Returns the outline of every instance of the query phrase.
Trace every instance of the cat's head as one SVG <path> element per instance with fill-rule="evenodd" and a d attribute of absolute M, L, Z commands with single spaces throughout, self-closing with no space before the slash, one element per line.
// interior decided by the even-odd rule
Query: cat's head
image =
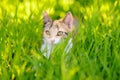
<path fill-rule="evenodd" d="M 47 40 L 47 43 L 52 44 L 56 44 L 60 42 L 61 40 L 62 39 L 67 37 L 68 33 L 72 31 L 74 29 L 73 24 L 73 17 L 71 13 L 72 12 L 68 12 L 64 18 L 63 19 L 55 20 L 53 21 L 50 17 L 45 11 L 43 14 L 44 27 L 43 34 L 43 38 L 46 42 Z"/>

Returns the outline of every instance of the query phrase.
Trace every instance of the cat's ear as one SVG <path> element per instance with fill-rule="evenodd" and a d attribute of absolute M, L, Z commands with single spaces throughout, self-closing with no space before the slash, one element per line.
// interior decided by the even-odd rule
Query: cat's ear
<path fill-rule="evenodd" d="M 44 25 L 49 22 L 52 22 L 52 20 L 49 15 L 48 15 L 46 11 L 43 12 L 43 17 Z"/>
<path fill-rule="evenodd" d="M 73 25 L 73 17 L 71 12 L 68 12 L 63 20 L 63 22 L 67 25 L 69 29 L 71 29 Z"/>

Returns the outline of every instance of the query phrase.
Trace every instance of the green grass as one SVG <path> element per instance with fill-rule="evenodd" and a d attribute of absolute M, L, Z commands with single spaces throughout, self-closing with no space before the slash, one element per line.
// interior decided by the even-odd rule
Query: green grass
<path fill-rule="evenodd" d="M 36 7 L 36 9 L 40 11 L 37 13 L 33 11 L 29 12 L 31 13 L 27 19 L 23 19 L 25 18 L 18 16 L 23 14 L 18 12 L 17 11 L 18 7 L 15 9 L 14 16 L 10 16 L 12 15 L 5 9 L 4 5 L 0 4 L 0 59 L 0 80 L 119 80 L 120 78 L 120 14 L 119 16 L 120 10 L 120 1 L 106 0 L 106 2 L 102 1 L 95 1 L 91 0 L 91 1 L 87 3 L 81 0 L 80 2 L 76 1 L 75 0 L 73 4 L 68 5 L 70 10 L 73 14 L 75 16 L 78 18 L 78 24 L 79 22 L 77 33 L 78 34 L 74 35 L 73 42 L 73 47 L 69 53 L 67 54 L 64 53 L 64 48 L 67 43 L 62 43 L 60 44 L 52 51 L 50 59 L 48 59 L 44 57 L 42 52 L 40 52 L 40 48 L 42 41 L 42 27 L 43 29 L 41 15 L 42 17 L 43 8 L 45 9 L 49 8 L 52 3 L 38 3 L 41 4 L 45 4 L 44 7 L 40 8 Z M 56 19 L 62 16 L 62 17 L 66 14 L 67 10 L 62 10 L 61 5 L 56 2 L 56 3 L 50 7 L 54 9 L 53 14 L 51 10 L 51 14 L 52 18 Z M 75 9 L 79 7 L 79 11 Z M 23 6 L 22 1 L 18 3 L 21 3 Z M 60 3 L 64 6 L 62 2 Z M 10 3 L 10 4 L 14 5 L 15 4 Z M 63 14 L 64 15 L 59 15 L 59 14 Z M 27 16 L 24 14 L 23 12 L 24 16 Z"/>

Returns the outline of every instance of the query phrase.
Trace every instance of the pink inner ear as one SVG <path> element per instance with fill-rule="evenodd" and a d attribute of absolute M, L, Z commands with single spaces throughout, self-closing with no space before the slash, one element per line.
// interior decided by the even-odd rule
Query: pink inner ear
<path fill-rule="evenodd" d="M 68 12 L 68 13 L 64 19 L 64 23 L 68 25 L 69 28 L 71 28 L 73 24 L 73 17 L 71 13 L 72 12 Z"/>
<path fill-rule="evenodd" d="M 43 13 L 44 24 L 48 23 L 46 22 L 51 22 L 52 21 L 50 17 L 49 16 L 46 11 L 44 12 Z"/>

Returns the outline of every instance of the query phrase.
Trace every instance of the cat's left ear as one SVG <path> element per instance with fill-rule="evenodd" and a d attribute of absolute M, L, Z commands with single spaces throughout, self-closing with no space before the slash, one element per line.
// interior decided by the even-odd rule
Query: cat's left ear
<path fill-rule="evenodd" d="M 68 28 L 71 29 L 73 25 L 73 21 L 74 21 L 71 11 L 70 13 L 69 11 L 63 20 L 63 21 L 67 26 L 68 24 Z"/>
<path fill-rule="evenodd" d="M 46 11 L 44 11 L 43 14 L 44 25 L 49 22 L 50 22 L 51 24 L 52 20 L 49 15 L 48 15 Z"/>

